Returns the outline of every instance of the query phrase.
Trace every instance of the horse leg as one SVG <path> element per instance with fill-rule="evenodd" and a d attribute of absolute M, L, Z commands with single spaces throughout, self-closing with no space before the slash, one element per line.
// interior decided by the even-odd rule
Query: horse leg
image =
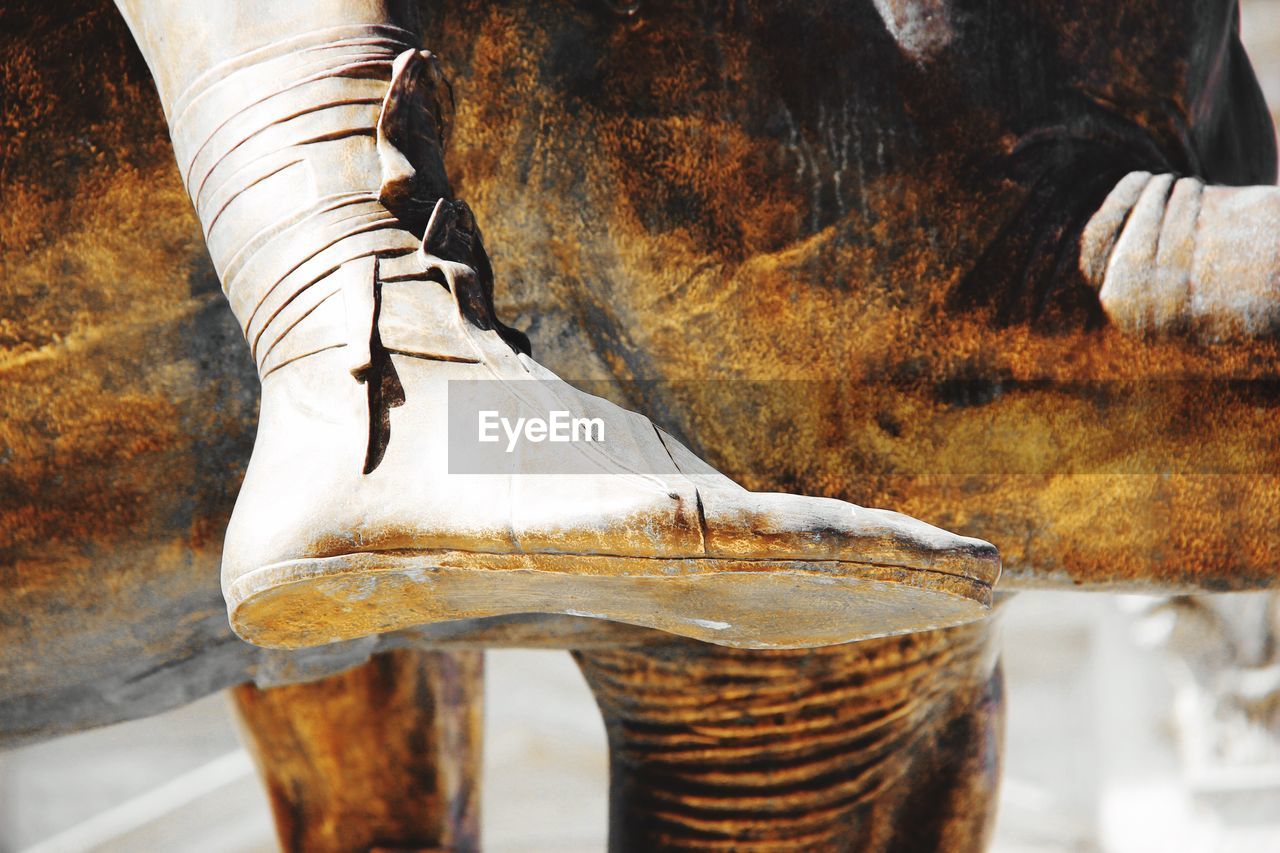
<path fill-rule="evenodd" d="M 983 849 L 991 833 L 999 774 L 998 748 L 1002 729 L 1002 686 L 990 621 L 974 625 L 819 649 L 779 651 L 745 651 L 687 642 L 645 650 L 580 652 L 575 655 L 604 713 L 611 751 L 610 850 L 762 850 L 970 851 Z"/>
<path fill-rule="evenodd" d="M 312 683 L 261 689 L 249 684 L 233 688 L 232 695 L 245 738 L 268 791 L 282 848 L 287 851 L 406 850 L 477 850 L 479 841 L 479 777 L 482 716 L 482 653 L 402 650 L 378 655 L 358 668 Z"/>

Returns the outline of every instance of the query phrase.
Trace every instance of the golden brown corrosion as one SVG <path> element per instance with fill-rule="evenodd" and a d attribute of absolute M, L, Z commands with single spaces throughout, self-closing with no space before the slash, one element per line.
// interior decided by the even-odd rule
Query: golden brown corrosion
<path fill-rule="evenodd" d="M 244 678 L 254 657 L 232 645 L 216 580 L 222 534 L 252 442 L 257 395 L 254 378 L 173 165 L 173 155 L 146 70 L 114 8 L 106 3 L 55 5 L 11 4 L 3 13 L 0 140 L 0 318 L 0 603 L 0 695 L 6 738 L 25 739 L 165 708 Z"/>
<path fill-rule="evenodd" d="M 991 626 L 984 624 L 809 651 L 749 652 L 685 643 L 641 651 L 625 650 L 578 653 L 577 658 L 605 716 L 612 756 L 611 850 L 792 850 L 971 851 L 984 849 L 993 822 L 992 802 L 998 781 L 997 747 L 1002 726 L 1002 690 Z"/>
<path fill-rule="evenodd" d="M 1075 234 L 1117 178 L 1132 168 L 1198 173 L 1210 180 L 1270 182 L 1275 152 L 1253 79 L 1234 36 L 1220 39 L 1229 78 L 1210 85 L 1191 62 L 1192 47 L 1231 23 L 1231 3 L 1202 18 L 1156 6 L 1033 3 L 996 28 L 979 27 L 966 3 L 948 4 L 945 41 L 924 61 L 902 55 L 870 5 L 822 4 L 801 14 L 791 5 L 760 3 L 699 14 L 687 3 L 652 3 L 635 19 L 619 20 L 593 8 L 482 4 L 442 15 L 437 28 L 460 104 L 451 167 L 493 245 L 502 307 L 532 334 L 538 356 L 565 377 L 615 379 L 614 393 L 653 416 L 749 488 L 818 493 L 893 508 L 1000 546 L 1008 585 L 1236 589 L 1273 583 L 1277 541 L 1276 346 L 1272 341 L 1208 346 L 1127 338 L 1102 325 L 1096 301 L 1074 266 Z"/>
<path fill-rule="evenodd" d="M 281 846 L 284 851 L 365 851 L 373 849 L 474 851 L 479 849 L 479 770 L 481 735 L 482 657 L 479 653 L 399 651 L 381 655 L 357 669 L 318 682 L 263 691 L 246 684 L 232 693 L 250 746 L 270 796 Z"/>
<path fill-rule="evenodd" d="M 906 28 L 868 2 L 645 3 L 639 16 L 616 16 L 606 3 L 470 2 L 426 8 L 427 46 L 442 57 L 459 101 L 449 167 L 457 194 L 471 202 L 493 253 L 504 317 L 530 332 L 538 358 L 569 380 L 601 380 L 608 392 L 653 417 L 747 487 L 823 494 L 895 509 L 999 545 L 1013 586 L 1238 589 L 1274 584 L 1277 531 L 1276 343 L 1205 345 L 1126 338 L 1108 327 L 1075 265 L 1079 228 L 1124 173 L 1140 169 L 1233 184 L 1274 180 L 1270 127 L 1235 35 L 1235 4 L 1057 2 L 939 4 L 927 27 Z M 96 0 L 8 3 L 0 30 L 0 408 L 0 732 L 7 743 L 150 712 L 252 677 L 258 654 L 230 636 L 216 580 L 219 544 L 252 440 L 257 384 L 180 185 L 151 82 L 113 8 Z M 746 653 L 691 645 L 582 654 L 582 663 L 607 715 L 615 757 L 615 846 L 969 851 L 980 847 L 989 825 L 1000 704 L 987 624 L 812 652 Z M 366 763 L 331 772 L 351 738 L 377 737 L 392 764 L 441 773 L 398 725 L 422 726 L 434 676 L 409 670 L 406 656 L 312 688 L 240 692 L 288 837 L 336 830 L 313 814 L 374 805 L 397 785 Z M 423 783 L 393 802 L 432 827 L 446 789 Z M 468 732 L 474 705 L 460 691 L 447 703 Z M 401 819 L 400 810 L 348 821 L 351 832 Z M 363 804 L 330 785 L 359 770 Z M 299 738 L 290 756 L 273 753 L 272 733 Z M 398 831 L 395 843 L 451 843 Z M 474 828 L 469 801 L 450 819 Z"/>
<path fill-rule="evenodd" d="M 494 256 L 504 317 L 529 330 L 540 359 L 569 380 L 599 379 L 748 487 L 823 494 L 895 509 L 999 545 L 1011 586 L 1241 589 L 1273 584 L 1277 533 L 1275 343 L 1206 345 L 1127 339 L 1106 326 L 1074 266 L 1074 235 L 1119 176 L 1134 169 L 1195 174 L 1214 182 L 1265 182 L 1274 178 L 1268 124 L 1232 28 L 1235 7 L 1045 2 L 1008 9 L 997 27 L 975 4 L 957 3 L 918 41 L 898 37 L 870 4 L 646 4 L 640 16 L 618 17 L 603 3 L 459 3 L 428 8 L 425 28 L 455 87 L 459 111 L 449 163 L 457 194 L 472 202 Z M 151 709 L 244 678 L 250 661 L 228 634 L 215 579 L 220 539 L 252 440 L 256 383 L 178 180 L 150 81 L 116 13 L 105 2 L 13 3 L 4 11 L 0 271 L 0 548 L 2 714 L 30 732 L 76 726 L 145 699 Z M 210 648 L 222 656 L 178 695 L 140 688 L 171 661 L 210 661 Z"/>

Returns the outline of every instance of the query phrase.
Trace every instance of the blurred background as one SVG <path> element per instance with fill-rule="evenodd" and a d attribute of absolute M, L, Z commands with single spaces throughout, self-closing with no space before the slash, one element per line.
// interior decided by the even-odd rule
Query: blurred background
<path fill-rule="evenodd" d="M 1004 779 L 997 822 L 995 853 L 1280 852 L 1280 595 L 1252 594 L 1166 598 L 1059 593 L 1022 593 L 1002 606 L 1008 712 Z M 218 694 L 170 713 L 0 754 L 0 851 L 274 851 L 276 846 L 266 797 L 238 740 L 226 698 Z M 487 654 L 485 751 L 482 807 L 484 848 L 493 853 L 603 851 L 605 846 L 608 784 L 604 728 L 587 687 L 566 652 L 498 651 Z M 1280 0 L 1244 0 L 1243 37 L 1274 114 L 1280 123 Z"/>
<path fill-rule="evenodd" d="M 1004 779 L 997 820 L 996 853 L 1236 851 L 1246 853 L 1280 850 L 1280 656 L 1275 646 L 1280 613 L 1274 595 L 1244 594 L 1172 599 L 1078 593 L 1025 593 L 1003 606 L 1008 720 Z M 226 697 L 215 695 L 169 714 L 84 733 L 0 755 L 0 849 L 7 851 L 214 851 L 266 853 L 276 849 L 266 797 L 237 736 Z M 497 651 L 486 654 L 486 730 L 482 810 L 484 850 L 494 853 L 598 853 L 606 848 L 607 764 L 604 729 L 590 693 L 567 652 Z"/>

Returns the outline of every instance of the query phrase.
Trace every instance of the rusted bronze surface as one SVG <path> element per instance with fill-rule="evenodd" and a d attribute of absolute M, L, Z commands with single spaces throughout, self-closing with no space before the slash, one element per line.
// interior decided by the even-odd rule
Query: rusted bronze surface
<path fill-rule="evenodd" d="M 750 486 L 816 492 L 894 508 L 998 542 L 1011 584 L 1247 588 L 1271 583 L 1277 487 L 1271 385 L 1274 343 L 1201 345 L 1128 339 L 1105 327 L 1072 265 L 1070 232 L 1126 170 L 1143 167 L 1236 182 L 1271 180 L 1273 169 L 1266 116 L 1230 29 L 1233 10 L 1152 13 L 1100 4 L 1030 6 L 993 27 L 957 3 L 933 37 L 901 46 L 871 5 L 743 8 L 700 14 L 677 4 L 649 4 L 634 18 L 589 5 L 450 5 L 427 16 L 458 93 L 457 141 L 449 156 L 460 194 L 473 200 L 495 255 L 505 316 L 530 329 L 540 355 L 567 377 L 658 381 L 618 389 Z M 72 573 L 91 591 L 108 578 L 126 600 L 145 579 L 146 596 L 182 601 L 215 619 L 210 567 L 253 431 L 253 382 L 176 179 L 149 81 L 113 10 L 90 2 L 6 10 L 4 299 L 5 563 L 22 567 L 25 619 L 51 613 Z M 1191 62 L 1195 45 L 1213 43 L 1220 53 Z M 39 577 L 55 578 L 43 604 Z"/>
<path fill-rule="evenodd" d="M 529 329 L 539 356 L 568 379 L 605 379 L 617 396 L 654 416 L 747 486 L 826 494 L 901 510 L 997 542 L 1009 585 L 1229 589 L 1270 585 L 1275 562 L 1276 442 L 1272 341 L 1215 346 L 1128 338 L 1100 324 L 1095 298 L 1074 269 L 1072 231 L 1129 169 L 1174 170 L 1237 183 L 1273 177 L 1268 122 L 1233 34 L 1231 3 L 1195 12 L 1084 4 L 1069 16 L 1052 4 L 1024 8 L 993 27 L 960 4 L 924 55 L 896 44 L 872 5 L 744 7 L 699 15 L 691 6 L 648 4 L 638 17 L 619 17 L 599 3 L 436 8 L 426 22 L 458 92 L 457 126 L 449 159 L 459 194 L 473 200 L 493 250 L 505 317 Z M 229 639 L 216 590 L 217 549 L 252 440 L 255 379 L 179 184 L 150 81 L 116 13 L 104 3 L 64 0 L 65 4 L 10 4 L 4 12 L 3 341 L 0 547 L 11 718 L 48 726 L 47 697 L 95 709 L 68 716 L 68 727 L 165 706 L 246 677 L 255 654 Z M 178 660 L 191 687 L 162 693 L 141 686 Z"/>
<path fill-rule="evenodd" d="M 256 406 L 252 377 L 174 170 L 172 153 L 147 73 L 116 10 L 109 3 L 80 3 L 57 8 L 26 2 L 3 10 L 3 139 L 0 297 L 3 379 L 0 383 L 0 504 L 0 640 L 6 737 L 26 738 L 159 710 L 242 680 L 253 655 L 231 639 L 216 581 L 221 537 L 251 444 Z"/>
<path fill-rule="evenodd" d="M 258 384 L 177 175 L 153 83 L 118 13 L 108 2 L 70 2 L 60 6 L 18 2 L 0 10 L 0 100 L 5 110 L 0 126 L 0 217 L 0 528 L 0 744 L 11 745 L 157 712 L 252 678 L 267 686 L 336 672 L 406 638 L 345 644 L 309 654 L 273 654 L 242 643 L 230 633 L 218 584 L 219 549 L 253 439 Z M 428 643 L 576 647 L 604 642 L 642 643 L 655 632 L 568 617 L 538 623 L 517 617 L 438 626 Z"/>
<path fill-rule="evenodd" d="M 621 649 L 575 655 L 604 712 L 611 750 L 612 792 L 610 850 L 715 850 L 975 851 L 984 849 L 993 824 L 1004 703 L 992 622 L 809 651 L 745 652 L 683 642 L 647 652 Z"/>
<path fill-rule="evenodd" d="M 892 512 L 798 494 L 751 492 L 711 468 L 646 418 L 574 388 L 529 356 L 525 337 L 503 328 L 493 309 L 491 265 L 470 207 L 451 195 L 443 161 L 451 98 L 437 57 L 415 46 L 424 40 L 415 12 L 346 0 L 256 0 L 250 16 L 241 7 L 165 6 L 141 0 L 116 0 L 157 82 L 177 160 L 225 294 L 254 357 L 262 388 L 256 442 L 224 538 L 220 576 L 233 630 L 248 642 L 275 648 L 304 648 L 453 620 L 542 612 L 637 624 L 717 644 L 766 649 L 818 646 L 959 624 L 986 616 L 1000 568 L 995 547 Z M 597 441 L 513 442 L 478 472 L 466 463 L 478 447 L 477 414 L 532 420 L 558 411 L 599 423 Z M 196 42 L 175 40 L 178 32 L 202 33 Z"/>
<path fill-rule="evenodd" d="M 895 41 L 871 4 L 757 4 L 696 10 L 688 4 L 647 3 L 637 18 L 615 19 L 596 6 L 503 5 L 440 13 L 437 25 L 460 104 L 451 167 L 487 229 L 509 314 L 556 369 L 639 381 L 619 389 L 748 486 L 814 491 L 898 508 L 956 531 L 986 535 L 1002 549 L 1008 585 L 1242 589 L 1273 583 L 1276 548 L 1275 344 L 1270 341 L 1212 345 L 1127 338 L 1106 325 L 1075 260 L 1078 232 L 1118 179 L 1134 168 L 1194 174 L 1213 181 L 1270 183 L 1276 158 L 1268 118 L 1234 33 L 1234 7 L 1045 2 L 1003 8 L 995 18 L 970 3 L 948 3 L 924 54 Z"/>
<path fill-rule="evenodd" d="M 901 510 L 999 545 L 1013 586 L 1234 590 L 1274 585 L 1278 510 L 1275 342 L 1199 343 L 1126 337 L 1107 325 L 1074 257 L 1082 225 L 1126 173 L 1142 169 L 1234 184 L 1272 183 L 1276 171 L 1270 124 L 1235 33 L 1235 3 L 940 3 L 923 25 L 916 4 L 644 4 L 639 15 L 617 16 L 606 3 L 458 3 L 428 10 L 426 26 L 458 92 L 457 130 L 449 161 L 457 192 L 472 202 L 493 253 L 503 318 L 528 330 L 539 358 L 569 379 L 604 379 L 618 396 L 672 429 L 744 485 L 824 494 Z M 149 79 L 121 23 L 106 2 L 8 3 L 2 14 L 0 211 L 0 591 L 4 737 L 17 740 L 143 714 L 251 677 L 260 659 L 228 633 L 216 582 L 219 543 L 253 435 L 255 381 L 180 186 Z M 874 810 L 852 793 L 827 816 L 863 839 L 910 818 L 936 840 L 927 812 L 940 800 L 974 808 L 954 821 L 957 843 L 982 837 L 990 788 L 952 767 L 989 766 L 995 710 L 981 711 L 981 668 L 952 660 L 909 682 L 935 699 L 911 703 L 925 738 L 888 765 L 854 750 L 831 758 L 854 781 L 864 765 L 904 773 Z M 677 718 L 647 742 L 638 725 L 658 713 L 641 688 L 669 694 L 673 658 L 610 650 L 584 659 L 610 718 L 618 762 L 618 819 L 635 828 L 669 785 L 686 785 L 677 762 L 640 763 L 696 721 Z M 917 651 L 939 642 L 926 636 L 799 656 L 798 673 L 849 685 L 848 701 L 878 717 L 857 668 L 906 644 Z M 689 684 L 720 686 L 707 703 L 750 734 L 756 725 L 713 670 L 743 668 L 738 653 L 685 650 Z M 680 836 L 699 815 L 691 807 L 650 831 Z M 919 803 L 906 793 L 913 778 L 949 780 Z M 599 688 L 611 667 L 622 690 Z M 732 797 L 711 785 L 710 808 Z"/>
<path fill-rule="evenodd" d="M 357 669 L 309 684 L 261 690 L 247 684 L 233 690 L 233 697 L 250 748 L 268 790 L 282 850 L 293 851 L 445 850 L 461 852 L 479 850 L 479 779 L 483 688 L 481 653 L 400 651 L 379 655 Z"/>

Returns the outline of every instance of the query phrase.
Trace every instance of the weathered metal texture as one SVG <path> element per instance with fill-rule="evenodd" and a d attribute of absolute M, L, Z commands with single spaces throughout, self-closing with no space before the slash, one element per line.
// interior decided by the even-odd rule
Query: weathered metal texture
<path fill-rule="evenodd" d="M 251 685 L 239 686 L 232 694 L 249 748 L 257 763 L 270 798 L 283 851 L 445 850 L 462 852 L 479 850 L 479 795 L 483 681 L 481 652 L 426 652 L 405 650 L 379 655 L 361 667 L 314 683 L 261 690 Z"/>
<path fill-rule="evenodd" d="M 425 640 L 420 632 L 293 653 L 269 652 L 243 643 L 231 634 L 217 579 L 221 538 L 252 446 L 258 381 L 212 268 L 180 182 L 152 81 L 117 11 L 107 2 L 10 4 L 2 12 L 0 194 L 7 200 L 0 229 L 0 412 L 0 686 L 0 744 L 7 746 L 161 711 L 252 678 L 265 685 L 307 680 L 360 663 L 375 651 Z M 427 642 L 434 646 L 638 644 L 655 632 L 583 619 L 512 618 L 436 626 Z"/>
<path fill-rule="evenodd" d="M 3 345 L 0 511 L 0 676 L 5 738 L 19 740 L 158 711 L 244 679 L 257 657 L 228 632 L 216 580 L 220 540 L 252 440 L 256 403 L 254 382 L 172 165 L 172 154 L 147 73 L 116 10 L 107 3 L 53 7 L 33 3 L 7 6 L 3 13 L 3 213 L 0 287 Z"/>
<path fill-rule="evenodd" d="M 1128 171 L 1176 172 L 1231 184 L 1274 179 L 1269 122 L 1234 34 L 1234 3 L 1047 3 L 645 4 L 638 16 L 617 16 L 606 3 L 460 3 L 426 10 L 427 28 L 454 81 L 460 109 L 450 165 L 458 193 L 472 201 L 493 251 L 505 318 L 529 329 L 539 356 L 568 379 L 601 378 L 750 487 L 821 493 L 891 507 L 997 542 L 1015 585 L 1219 589 L 1274 583 L 1276 478 L 1274 343 L 1195 344 L 1127 338 L 1107 327 L 1074 257 L 1082 224 Z M 179 183 L 149 78 L 111 7 L 71 1 L 10 4 L 3 14 L 1 311 L 0 540 L 0 728 L 7 743 L 153 712 L 256 675 L 266 683 L 306 678 L 365 659 L 375 642 L 303 656 L 268 656 L 231 638 L 216 585 L 219 542 L 252 439 L 256 385 Z M 608 716 L 616 755 L 616 846 L 805 832 L 843 846 L 973 849 L 987 832 L 999 705 L 982 626 L 815 652 L 763 655 L 680 647 L 582 656 Z M 799 784 L 772 819 L 736 826 L 734 775 L 785 762 L 790 748 Z M 262 699 L 255 728 L 308 726 L 305 748 L 325 754 L 327 722 L 264 721 L 275 699 Z M 750 696 L 781 689 L 798 701 L 770 723 Z M 722 737 L 691 765 L 686 743 L 712 724 Z M 818 738 L 774 738 L 760 727 L 812 724 Z M 344 679 L 343 702 L 355 702 L 372 669 Z M 491 642 L 539 635 L 520 623 L 495 629 Z M 829 777 L 819 768 L 825 736 L 832 737 Z"/>
<path fill-rule="evenodd" d="M 1003 695 L 992 623 L 807 651 L 748 652 L 684 643 L 642 651 L 619 649 L 576 654 L 603 712 L 612 752 L 610 850 L 785 850 L 920 851 L 966 853 L 985 849 L 994 820 L 994 798 L 998 784 Z"/>
<path fill-rule="evenodd" d="M 458 125 L 450 161 L 458 192 L 473 202 L 494 255 L 505 318 L 529 329 L 539 356 L 568 379 L 604 378 L 746 485 L 827 494 L 895 508 L 998 543 L 1014 585 L 1227 589 L 1274 582 L 1275 456 L 1274 343 L 1213 346 L 1129 339 L 1102 325 L 1095 298 L 1074 267 L 1074 235 L 1119 177 L 1131 170 L 1175 171 L 1227 182 L 1271 181 L 1274 158 L 1266 116 L 1234 34 L 1234 4 L 1097 4 L 1000 9 L 957 4 L 922 36 L 869 4 L 645 5 L 638 16 L 616 16 L 606 4 L 448 4 L 425 16 L 458 92 Z M 262 658 L 228 634 L 216 584 L 217 548 L 251 441 L 255 394 L 253 375 L 182 194 L 150 81 L 117 15 L 106 3 L 11 4 L 3 11 L 3 345 L 0 590 L 6 737 L 32 737 L 151 712 L 252 676 Z"/>
<path fill-rule="evenodd" d="M 1234 183 L 1273 181 L 1276 163 L 1270 121 L 1235 33 L 1235 4 L 979 4 L 948 2 L 938 34 L 907 50 L 869 3 L 645 4 L 634 18 L 613 17 L 603 5 L 485 4 L 439 10 L 426 29 L 439 35 L 460 105 L 450 168 L 486 228 L 508 317 L 531 332 L 536 351 L 565 376 L 618 376 L 620 392 L 745 485 L 828 494 L 894 508 L 999 545 L 1009 586 L 1228 589 L 1274 584 L 1278 501 L 1274 341 L 1197 343 L 1128 337 L 1104 324 L 1097 297 L 1077 267 L 1078 237 L 1085 222 L 1120 178 L 1138 168 Z"/>
<path fill-rule="evenodd" d="M 452 100 L 436 57 L 422 49 L 416 14 L 344 0 L 298 4 L 284 0 L 258 0 L 249 16 L 238 7 L 171 7 L 138 0 L 117 0 L 159 87 L 183 181 L 193 201 L 224 292 L 243 329 L 263 381 L 257 437 L 222 547 L 222 585 L 233 629 L 245 640 L 274 648 L 301 648 L 454 620 L 539 612 L 595 616 L 725 645 L 765 648 L 817 646 L 953 625 L 986 616 L 1000 565 L 995 547 L 899 514 L 801 494 L 753 493 L 713 470 L 647 419 L 566 385 L 527 354 L 528 340 L 500 325 L 492 306 L 490 265 L 470 208 L 450 196 L 443 151 Z M 599 422 L 600 442 L 567 442 L 498 457 L 481 475 L 457 469 L 471 442 L 456 428 L 470 404 L 470 430 L 480 410 L 590 413 Z M 483 400 L 466 404 L 452 391 L 484 383 Z M 194 43 L 174 41 L 177 32 L 201 34 Z"/>

